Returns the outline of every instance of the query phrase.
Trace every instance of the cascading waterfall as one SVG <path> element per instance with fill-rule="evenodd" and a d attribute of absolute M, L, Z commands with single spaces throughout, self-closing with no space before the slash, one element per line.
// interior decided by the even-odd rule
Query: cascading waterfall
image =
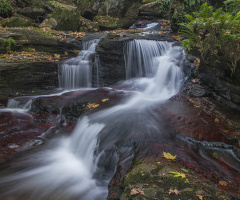
<path fill-rule="evenodd" d="M 93 79 L 93 71 L 94 69 L 95 86 L 98 86 L 98 70 L 99 64 L 97 56 L 95 55 L 95 51 L 96 47 L 100 40 L 101 39 L 95 39 L 93 40 L 87 41 L 83 43 L 83 50 L 79 53 L 77 57 L 68 60 L 63 63 L 64 64 L 59 65 L 59 84 L 60 88 L 67 89 L 67 90 L 71 89 L 86 88 L 92 87 Z"/>
<path fill-rule="evenodd" d="M 115 151 L 117 144 L 122 141 L 127 140 L 131 141 L 131 138 L 136 137 L 136 134 L 146 134 L 145 120 L 146 110 L 154 103 L 158 103 L 166 100 L 179 91 L 183 78 L 181 70 L 179 66 L 184 57 L 183 50 L 179 47 L 174 47 L 171 43 L 141 40 L 135 40 L 128 44 L 127 51 L 126 68 L 128 72 L 128 78 L 133 77 L 143 77 L 134 79 L 134 83 L 142 88 L 142 91 L 137 91 L 128 101 L 105 110 L 84 117 L 79 120 L 78 124 L 70 137 L 58 140 L 56 147 L 48 148 L 35 155 L 25 161 L 23 166 L 28 166 L 28 168 L 5 177 L 0 180 L 0 186 L 4 185 L 8 190 L 0 191 L 0 197 L 13 196 L 22 197 L 25 199 L 34 199 L 38 200 L 49 199 L 99 200 L 106 199 L 108 190 L 107 186 L 115 171 L 118 160 L 118 155 L 120 151 Z M 124 151 L 127 156 L 131 157 L 133 153 L 133 149 L 127 147 Z M 157 126 L 149 115 L 147 117 L 152 127 L 156 128 Z M 74 83 L 62 85 L 64 87 L 72 87 Z M 70 64 L 66 63 L 66 68 Z M 34 157 L 34 164 L 32 158 L 32 157 Z"/>
<path fill-rule="evenodd" d="M 157 60 L 155 58 L 160 56 L 164 53 L 165 53 L 167 46 L 168 42 L 160 42 L 148 40 L 134 40 L 127 43 L 125 56 L 126 76 L 127 79 L 135 77 L 152 77 L 156 71 L 158 64 Z"/>

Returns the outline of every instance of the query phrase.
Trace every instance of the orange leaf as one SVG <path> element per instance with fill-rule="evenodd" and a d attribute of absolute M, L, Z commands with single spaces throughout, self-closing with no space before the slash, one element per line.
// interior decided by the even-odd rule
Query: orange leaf
<path fill-rule="evenodd" d="M 222 186 L 227 186 L 227 183 L 224 181 L 219 181 L 219 184 Z"/>

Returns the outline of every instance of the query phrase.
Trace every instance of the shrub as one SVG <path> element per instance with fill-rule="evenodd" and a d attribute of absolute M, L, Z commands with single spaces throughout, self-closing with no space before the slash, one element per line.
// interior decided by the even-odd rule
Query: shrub
<path fill-rule="evenodd" d="M 203 59 L 207 63 L 214 60 L 217 62 L 223 59 L 232 63 L 230 67 L 233 73 L 237 65 L 237 63 L 240 59 L 239 53 L 240 49 L 240 10 L 235 16 L 231 13 L 222 10 L 224 9 L 220 8 L 214 11 L 213 7 L 208 5 L 207 3 L 204 3 L 198 12 L 194 12 L 193 15 L 186 14 L 185 16 L 188 21 L 187 23 L 180 23 L 182 29 L 180 33 L 184 36 L 188 38 L 182 42 L 183 47 L 188 51 L 193 48 L 197 48 L 200 52 Z"/>
<path fill-rule="evenodd" d="M 4 18 L 9 17 L 12 15 L 12 11 L 13 9 L 10 2 L 8 1 L 10 0 L 0 0 L 0 16 Z"/>

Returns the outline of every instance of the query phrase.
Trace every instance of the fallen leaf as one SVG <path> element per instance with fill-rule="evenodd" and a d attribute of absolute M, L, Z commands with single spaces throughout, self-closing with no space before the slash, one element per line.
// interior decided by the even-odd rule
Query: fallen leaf
<path fill-rule="evenodd" d="M 99 106 L 99 104 L 91 103 L 93 104 L 89 103 L 88 103 L 86 107 L 86 109 L 90 109 L 90 110 L 95 108 Z"/>
<path fill-rule="evenodd" d="M 107 98 L 105 99 L 100 100 L 103 102 L 109 101 L 109 98 Z"/>
<path fill-rule="evenodd" d="M 169 191 L 169 195 L 172 194 L 174 194 L 179 195 L 179 191 L 176 189 L 172 190 L 171 188 Z"/>
<path fill-rule="evenodd" d="M 201 80 L 197 78 L 196 78 L 192 80 L 193 83 L 197 83 Z"/>
<path fill-rule="evenodd" d="M 181 168 L 181 170 L 187 173 L 189 171 L 183 168 Z"/>
<path fill-rule="evenodd" d="M 198 58 L 196 58 L 194 62 L 194 66 L 198 67 L 200 64 L 200 59 Z"/>
<path fill-rule="evenodd" d="M 217 124 L 219 121 L 219 119 L 216 118 L 215 121 Z"/>
<path fill-rule="evenodd" d="M 145 195 L 144 192 L 138 189 L 133 188 L 131 191 L 130 196 L 133 196 L 138 194 Z"/>
<path fill-rule="evenodd" d="M 199 195 L 195 195 L 201 200 L 203 200 L 203 196 Z"/>
<path fill-rule="evenodd" d="M 175 177 L 181 177 L 183 179 L 187 178 L 185 177 L 187 176 L 183 173 L 181 173 L 177 171 L 170 171 L 167 173 L 175 175 L 173 176 Z"/>
<path fill-rule="evenodd" d="M 163 157 L 169 160 L 175 160 L 176 159 L 176 155 L 174 156 L 167 152 L 163 152 Z"/>
<path fill-rule="evenodd" d="M 227 183 L 224 181 L 219 181 L 219 184 L 222 186 L 227 186 Z"/>

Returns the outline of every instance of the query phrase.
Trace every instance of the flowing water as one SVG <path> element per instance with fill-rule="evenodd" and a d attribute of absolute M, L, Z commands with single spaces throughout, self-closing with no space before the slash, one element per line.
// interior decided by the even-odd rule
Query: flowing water
<path fill-rule="evenodd" d="M 107 184 L 115 171 L 118 160 L 118 152 L 113 151 L 115 145 L 124 139 L 134 137 L 135 130 L 130 128 L 130 124 L 137 127 L 139 123 L 137 119 L 146 109 L 154 103 L 158 103 L 166 100 L 179 91 L 183 76 L 180 68 L 175 61 L 178 59 L 183 59 L 183 51 L 178 47 L 174 47 L 168 42 L 140 41 L 137 40 L 130 43 L 128 49 L 129 54 L 135 56 L 133 61 L 129 55 L 127 59 L 127 68 L 131 68 L 132 65 L 139 65 L 142 54 L 138 52 L 136 56 L 133 52 L 140 46 L 144 49 L 150 49 L 151 44 L 155 45 L 154 50 L 148 53 L 145 57 L 147 61 L 146 66 L 138 66 L 135 73 L 133 69 L 127 69 L 127 71 L 132 71 L 138 76 L 148 76 L 134 80 L 135 84 L 143 88 L 137 92 L 126 102 L 108 109 L 80 119 L 75 129 L 70 138 L 59 139 L 55 144 L 56 148 L 49 148 L 31 156 L 32 158 L 23 162 L 28 168 L 4 178 L 0 182 L 7 187 L 10 184 L 8 191 L 0 191 L 5 195 L 22 196 L 26 199 L 45 199 L 49 198 L 54 199 L 104 199 L 107 195 Z M 67 75 L 60 80 L 62 86 L 67 88 L 79 86 L 76 80 L 71 74 L 76 68 L 68 61 L 62 67 L 62 73 L 67 66 L 71 66 L 71 72 L 65 71 Z M 132 148 L 123 150 L 127 156 L 126 157 L 132 156 Z M 82 67 L 82 61 L 86 62 L 80 52 L 80 67 Z M 143 67 L 147 68 L 148 73 L 139 73 L 138 71 L 144 71 Z M 69 83 L 63 81 L 70 79 L 71 77 L 75 80 Z M 83 81 L 85 86 L 90 86 L 89 82 Z M 94 43 L 87 49 L 93 48 Z M 126 127 L 128 130 L 122 127 Z"/>
<path fill-rule="evenodd" d="M 97 53 L 95 51 L 96 47 L 100 40 L 101 39 L 96 39 L 92 40 L 83 42 L 83 49 L 76 58 L 69 59 L 59 66 L 59 84 L 60 88 L 67 89 L 87 88 L 92 87 L 94 80 L 94 86 L 98 86 L 98 69 L 99 65 L 98 58 L 95 53 Z"/>
<path fill-rule="evenodd" d="M 164 107 L 161 106 L 166 104 L 168 99 L 178 92 L 183 82 L 184 77 L 181 68 L 184 61 L 184 51 L 179 47 L 167 42 L 163 42 L 140 40 L 135 40 L 128 43 L 126 47 L 126 72 L 127 80 L 121 84 L 130 86 L 128 90 L 122 90 L 125 92 L 131 94 L 129 98 L 112 107 L 81 117 L 70 137 L 62 137 L 51 140 L 41 147 L 39 151 L 26 156 L 24 159 L 19 161 L 14 167 L 2 172 L 0 183 L 0 198 L 8 197 L 14 199 L 19 198 L 29 200 L 43 200 L 47 199 L 52 200 L 65 200 L 69 199 L 74 200 L 99 200 L 106 199 L 108 192 L 108 184 L 115 172 L 117 165 L 124 160 L 131 162 L 138 149 L 142 149 L 152 141 L 163 145 L 170 144 L 172 148 L 176 147 L 176 151 L 180 149 L 178 146 L 179 141 L 172 136 L 174 132 L 171 128 L 156 111 L 158 106 L 164 114 Z M 73 76 L 67 75 L 63 80 L 60 76 L 61 87 L 65 88 L 86 87 L 90 86 L 88 81 L 81 85 L 76 80 L 76 76 L 73 77 L 74 81 L 69 83 L 63 82 Z M 66 66 L 72 66 L 68 60 L 65 67 L 61 66 L 61 74 Z M 206 151 L 202 148 L 200 154 L 207 155 Z M 81 54 L 80 65 L 82 65 L 82 60 L 87 65 Z M 70 75 L 72 72 L 65 71 Z"/>

